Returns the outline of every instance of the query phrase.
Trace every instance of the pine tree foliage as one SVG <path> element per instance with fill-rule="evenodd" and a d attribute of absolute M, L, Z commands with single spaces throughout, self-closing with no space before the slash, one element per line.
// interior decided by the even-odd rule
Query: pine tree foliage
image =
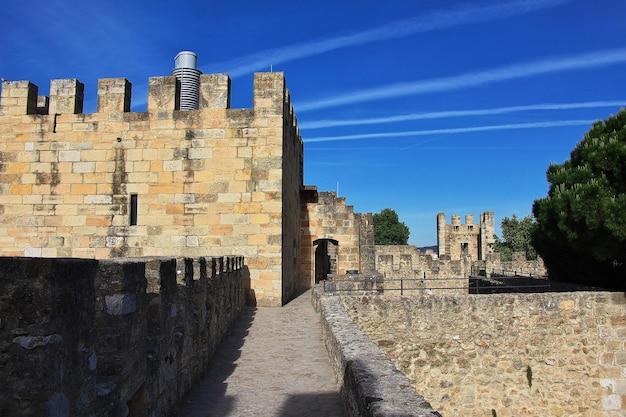
<path fill-rule="evenodd" d="M 410 233 L 408 226 L 404 223 L 399 221 L 399 217 L 395 211 L 389 208 L 385 208 L 379 213 L 373 214 L 374 232 L 374 240 L 376 245 L 404 245 L 408 244 L 408 240 Z"/>
<path fill-rule="evenodd" d="M 626 288 L 626 209 L 626 109 L 622 109 L 619 113 L 603 121 L 596 122 L 570 154 L 570 159 L 561 164 L 552 164 L 547 171 L 547 178 L 550 185 L 547 197 L 534 201 L 533 213 L 537 220 L 537 225 L 532 238 L 533 245 L 544 260 L 553 279 L 621 289 Z"/>

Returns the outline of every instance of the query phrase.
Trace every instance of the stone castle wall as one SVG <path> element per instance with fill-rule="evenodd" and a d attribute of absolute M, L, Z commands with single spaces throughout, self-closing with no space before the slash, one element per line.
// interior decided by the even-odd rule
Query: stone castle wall
<path fill-rule="evenodd" d="M 527 260 L 525 253 L 520 252 L 518 253 L 512 253 L 512 261 L 501 261 L 500 254 L 496 253 L 488 254 L 484 265 L 487 276 L 504 271 L 513 273 L 543 277 L 548 276 L 548 272 L 543 261 L 539 256 L 537 260 Z M 482 263 L 476 263 L 477 268 L 478 267 L 482 266 Z"/>
<path fill-rule="evenodd" d="M 423 254 L 417 247 L 409 245 L 376 245 L 376 271 L 383 275 L 386 289 L 400 288 L 400 280 L 408 280 L 401 285 L 409 294 L 414 290 L 421 292 L 435 293 L 455 291 L 462 293 L 467 293 L 467 278 L 471 271 L 471 257 L 465 257 L 460 260 L 453 260 L 447 255 L 438 258 L 431 253 Z"/>
<path fill-rule="evenodd" d="M 230 109 L 230 80 L 226 74 L 200 75 L 200 110 L 179 111 L 180 84 L 175 77 L 155 77 L 149 79 L 147 112 L 130 112 L 131 84 L 123 78 L 99 80 L 97 114 L 82 114 L 84 85 L 75 79 L 52 80 L 49 97 L 38 96 L 38 87 L 27 81 L 3 81 L 0 117 L 0 256 L 106 258 L 153 256 L 245 255 L 250 271 L 250 300 L 261 305 L 281 305 L 294 290 L 299 268 L 300 228 L 300 188 L 302 184 L 303 146 L 282 73 L 257 73 L 254 78 L 253 109 Z"/>
<path fill-rule="evenodd" d="M 341 394 L 349 416 L 401 417 L 433 417 L 442 415 L 435 412 L 427 401 L 413 389 L 409 381 L 385 355 L 379 347 L 373 344 L 366 334 L 356 326 L 341 304 L 341 297 L 329 296 L 321 291 L 319 285 L 312 290 L 312 301 L 320 316 L 322 332 L 321 337 L 329 355 L 330 362 L 341 388 Z"/>
<path fill-rule="evenodd" d="M 168 259 L 164 258 L 115 260 L 23 258 L 0 257 L 0 360 L 2 364 L 0 368 L 0 414 L 4 416 L 90 416 L 94 417 L 123 416 L 175 415 L 175 408 L 183 396 L 203 374 L 213 353 L 244 306 L 243 281 L 249 278 L 242 258 L 192 259 L 188 258 Z"/>
<path fill-rule="evenodd" d="M 467 281 L 458 281 L 457 278 L 467 278 L 478 273 L 478 271 L 485 271 L 487 276 L 494 274 L 499 274 L 503 271 L 526 276 L 545 277 L 547 272 L 542 260 L 526 260 L 525 253 L 514 253 L 512 261 L 501 261 L 498 253 L 487 254 L 486 260 L 482 261 L 473 260 L 470 256 L 466 256 L 459 260 L 451 260 L 449 255 L 438 257 L 433 253 L 422 253 L 417 247 L 409 245 L 376 245 L 375 249 L 376 253 L 376 271 L 384 275 L 386 281 L 390 281 L 402 279 L 415 280 L 420 280 L 424 279 L 424 283 L 416 282 L 407 285 L 418 286 L 422 289 L 429 289 L 429 287 L 452 288 L 461 286 L 467 288 Z"/>
<path fill-rule="evenodd" d="M 606 293 L 575 292 L 565 293 L 403 297 L 341 297 L 344 307 L 363 331 L 384 351 L 409 378 L 417 391 L 443 415 L 485 416 L 496 415 L 500 417 L 528 415 L 626 416 L 626 352 L 624 342 L 626 334 L 626 300 L 623 293 Z"/>
<path fill-rule="evenodd" d="M 359 265 L 359 272 L 364 273 L 371 272 L 376 270 L 376 249 L 374 237 L 374 230 L 373 217 L 372 213 L 359 213 L 355 215 L 359 226 L 358 228 L 359 232 L 359 246 L 360 250 L 359 257 L 360 262 Z"/>
<path fill-rule="evenodd" d="M 302 285 L 306 288 L 311 288 L 311 282 L 315 282 L 314 274 L 316 242 L 322 239 L 335 240 L 337 253 L 332 255 L 337 266 L 335 273 L 344 274 L 349 270 L 358 270 L 361 266 L 361 250 L 365 251 L 364 265 L 371 266 L 370 254 L 371 250 L 368 244 L 373 243 L 373 228 L 370 214 L 360 214 L 354 213 L 353 206 L 347 205 L 345 198 L 339 197 L 333 192 L 319 192 L 311 186 L 303 194 L 301 217 L 302 254 L 301 263 L 301 276 L 303 280 Z M 360 243 L 364 243 L 363 248 Z"/>

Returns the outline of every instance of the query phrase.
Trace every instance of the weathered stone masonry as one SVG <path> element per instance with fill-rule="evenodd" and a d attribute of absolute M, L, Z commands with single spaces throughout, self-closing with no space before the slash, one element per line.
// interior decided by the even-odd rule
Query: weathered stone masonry
<path fill-rule="evenodd" d="M 459 260 L 466 256 L 470 256 L 474 260 L 484 260 L 490 251 L 489 244 L 494 242 L 494 212 L 485 212 L 480 215 L 480 223 L 475 225 L 474 215 L 470 214 L 465 216 L 465 223 L 461 224 L 461 219 L 459 215 L 453 215 L 450 224 L 446 224 L 446 218 L 444 213 L 438 213 L 437 218 L 437 235 L 438 251 L 440 257 L 447 256 L 452 260 Z"/>
<path fill-rule="evenodd" d="M 341 394 L 349 416 L 354 417 L 432 417 L 439 416 L 425 399 L 413 389 L 407 377 L 401 373 L 385 355 L 355 324 L 342 306 L 341 297 L 329 296 L 320 292 L 320 288 L 315 288 L 312 293 L 312 300 L 320 316 L 322 331 L 322 339 L 328 351 L 331 364 L 341 387 Z"/>
<path fill-rule="evenodd" d="M 262 304 L 278 305 L 293 288 L 294 262 L 283 262 L 294 256 L 293 239 L 298 237 L 296 221 L 285 214 L 297 206 L 301 176 L 302 147 L 282 73 L 255 74 L 254 109 L 228 109 L 230 81 L 226 75 L 201 75 L 200 93 L 201 111 L 177 111 L 181 86 L 175 77 L 149 78 L 148 112 L 130 113 L 130 83 L 124 79 L 103 79 L 99 82 L 97 114 L 82 114 L 82 84 L 76 80 L 52 80 L 48 108 L 35 108 L 38 87 L 24 81 L 3 83 L 0 125 L 0 148 L 2 176 L 0 187 L 0 255 L 7 256 L 70 257 L 103 259 L 115 257 L 245 255 L 251 272 L 252 295 Z M 136 219 L 130 219 L 131 204 L 136 204 Z M 290 251 L 284 250 L 283 239 L 290 241 Z"/>
<path fill-rule="evenodd" d="M 530 415 L 614 417 L 626 415 L 626 299 L 623 293 L 593 292 L 567 293 L 476 295 L 445 295 L 417 297 L 338 297 L 352 318 L 374 343 L 381 347 L 411 381 L 416 390 L 443 415 L 488 416 L 496 413 L 498 417 Z"/>
<path fill-rule="evenodd" d="M 417 247 L 408 245 L 376 245 L 375 250 L 376 258 L 375 269 L 384 276 L 386 280 L 410 279 L 417 280 L 425 279 L 423 289 L 428 290 L 430 285 L 445 288 L 460 287 L 467 287 L 467 282 L 459 281 L 458 278 L 465 278 L 476 275 L 478 271 L 485 271 L 487 276 L 505 271 L 512 275 L 516 274 L 531 275 L 540 278 L 548 275 L 542 259 L 527 261 L 525 253 L 514 253 L 512 261 L 501 261 L 499 253 L 488 253 L 485 260 L 475 260 L 469 255 L 453 261 L 449 255 L 445 255 L 438 257 L 432 253 L 422 253 Z M 427 281 L 432 278 L 438 281 Z"/>
<path fill-rule="evenodd" d="M 163 258 L 115 260 L 0 258 L 0 369 L 0 414 L 4 416 L 86 416 L 99 417 L 128 416 L 135 417 L 175 415 L 175 407 L 194 382 L 200 378 L 218 345 L 244 306 L 243 282 L 248 274 L 241 258 L 192 259 L 188 258 L 168 259 Z"/>
<path fill-rule="evenodd" d="M 249 303 L 272 306 L 282 306 L 297 289 L 310 288 L 314 280 L 315 240 L 336 242 L 337 271 L 360 269 L 359 226 L 363 224 L 342 199 L 332 197 L 319 199 L 315 187 L 303 187 L 303 147 L 283 73 L 255 73 L 252 109 L 230 109 L 230 78 L 225 74 L 200 75 L 199 110 L 179 110 L 181 87 L 176 77 L 154 77 L 149 79 L 147 112 L 130 112 L 131 84 L 124 78 L 99 80 L 97 114 L 82 114 L 84 85 L 75 79 L 51 80 L 50 97 L 38 96 L 38 87 L 27 81 L 3 81 L 0 114 L 0 256 L 95 258 L 100 259 L 149 256 L 245 256 L 250 272 Z"/>

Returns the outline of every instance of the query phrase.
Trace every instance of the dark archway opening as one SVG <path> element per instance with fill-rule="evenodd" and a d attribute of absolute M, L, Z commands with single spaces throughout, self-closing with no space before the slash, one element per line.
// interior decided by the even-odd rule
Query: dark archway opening
<path fill-rule="evenodd" d="M 323 280 L 326 280 L 329 274 L 336 274 L 338 270 L 337 266 L 338 250 L 338 241 L 331 239 L 318 239 L 313 242 L 315 249 L 315 282 L 316 284 Z"/>

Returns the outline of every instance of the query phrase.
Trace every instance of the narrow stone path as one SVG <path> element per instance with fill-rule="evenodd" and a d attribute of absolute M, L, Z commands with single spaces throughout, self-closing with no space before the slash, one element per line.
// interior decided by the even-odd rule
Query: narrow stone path
<path fill-rule="evenodd" d="M 342 417 L 346 415 L 339 393 L 339 388 L 329 363 L 328 356 L 321 340 L 321 331 L 319 319 L 311 304 L 310 291 L 301 295 L 282 308 L 269 308 L 265 307 L 247 308 L 235 325 L 231 333 L 220 346 L 212 360 L 206 376 L 191 392 L 184 401 L 178 417 L 226 417 L 245 416 L 274 417 Z"/>

